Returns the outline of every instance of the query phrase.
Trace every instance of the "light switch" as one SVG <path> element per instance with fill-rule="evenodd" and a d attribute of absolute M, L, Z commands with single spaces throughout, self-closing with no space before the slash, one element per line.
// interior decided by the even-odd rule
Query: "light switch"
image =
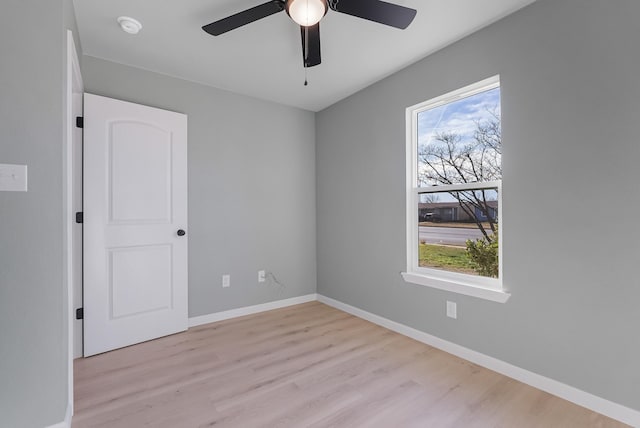
<path fill-rule="evenodd" d="M 27 192 L 27 165 L 0 164 L 0 191 L 18 191 Z"/>
<path fill-rule="evenodd" d="M 451 301 L 447 301 L 446 304 L 446 316 L 454 319 L 457 319 L 457 305 L 456 303 Z"/>

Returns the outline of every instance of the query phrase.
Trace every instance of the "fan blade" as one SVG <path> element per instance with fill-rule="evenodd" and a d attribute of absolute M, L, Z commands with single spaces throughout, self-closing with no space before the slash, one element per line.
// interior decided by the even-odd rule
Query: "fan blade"
<path fill-rule="evenodd" d="M 302 48 L 304 68 L 311 67 L 321 64 L 320 39 L 319 23 L 315 24 L 315 25 L 308 27 L 301 26 Z"/>
<path fill-rule="evenodd" d="M 227 32 L 284 10 L 284 1 L 280 0 L 273 0 L 268 2 L 243 11 L 222 19 L 209 24 L 202 27 L 203 30 L 212 35 L 217 36 Z"/>
<path fill-rule="evenodd" d="M 329 4 L 332 9 L 336 11 L 364 19 L 401 29 L 406 29 L 412 22 L 417 12 L 416 10 L 378 0 L 340 0 L 334 3 L 330 1 Z"/>

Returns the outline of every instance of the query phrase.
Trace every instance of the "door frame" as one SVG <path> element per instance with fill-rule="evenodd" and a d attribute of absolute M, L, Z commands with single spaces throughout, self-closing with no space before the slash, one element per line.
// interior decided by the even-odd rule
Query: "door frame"
<path fill-rule="evenodd" d="M 74 198 L 74 187 L 83 185 L 81 171 L 74 170 L 73 153 L 74 145 L 79 144 L 76 140 L 78 135 L 75 131 L 76 124 L 73 115 L 74 107 L 78 108 L 78 100 L 82 101 L 82 97 L 74 97 L 74 94 L 83 93 L 84 89 L 79 60 L 72 31 L 67 29 L 66 38 L 66 71 L 65 94 L 63 159 L 64 183 L 63 187 L 64 233 L 64 279 L 66 294 L 66 301 L 63 305 L 67 311 L 66 317 L 68 330 L 67 334 L 68 340 L 67 358 L 68 362 L 68 401 L 65 422 L 71 423 L 74 402 L 73 377 L 74 344 L 78 335 L 74 334 L 75 320 L 74 294 L 82 290 L 81 276 L 78 281 L 74 281 L 74 270 L 82 265 L 82 250 L 78 251 L 73 241 L 73 230 L 76 226 L 75 221 Z M 78 339 L 82 340 L 82 334 Z"/>

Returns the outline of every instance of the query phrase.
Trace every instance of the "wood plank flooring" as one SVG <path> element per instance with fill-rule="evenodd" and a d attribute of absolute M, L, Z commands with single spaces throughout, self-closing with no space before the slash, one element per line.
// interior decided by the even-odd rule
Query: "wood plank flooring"
<path fill-rule="evenodd" d="M 185 332 L 85 359 L 75 361 L 75 412 L 72 428 L 91 427 L 127 428 L 144 427 L 188 428 L 193 427 L 466 427 L 621 427 L 625 425 L 513 380 L 320 303 L 313 302 L 197 327 Z"/>

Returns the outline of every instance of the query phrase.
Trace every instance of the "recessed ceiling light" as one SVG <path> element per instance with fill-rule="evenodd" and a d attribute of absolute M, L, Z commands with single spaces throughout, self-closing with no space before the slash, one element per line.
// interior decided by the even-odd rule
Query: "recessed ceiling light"
<path fill-rule="evenodd" d="M 133 18 L 125 16 L 120 16 L 122 17 L 117 18 L 117 21 L 123 31 L 130 34 L 136 34 L 142 29 L 142 24 L 137 20 Z"/>

